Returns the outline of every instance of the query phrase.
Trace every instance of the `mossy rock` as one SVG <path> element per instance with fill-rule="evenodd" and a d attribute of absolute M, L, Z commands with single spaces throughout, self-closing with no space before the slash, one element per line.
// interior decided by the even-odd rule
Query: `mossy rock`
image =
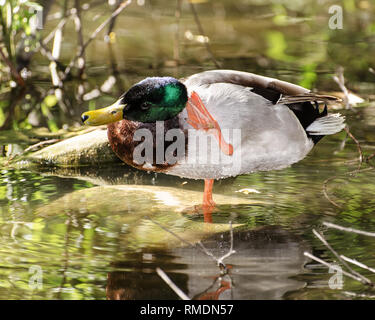
<path fill-rule="evenodd" d="M 43 165 L 62 166 L 73 166 L 94 165 L 98 165 L 106 163 L 121 162 L 109 146 L 107 135 L 107 131 L 100 129 L 70 138 L 54 144 L 32 153 L 23 158 L 22 160 Z"/>

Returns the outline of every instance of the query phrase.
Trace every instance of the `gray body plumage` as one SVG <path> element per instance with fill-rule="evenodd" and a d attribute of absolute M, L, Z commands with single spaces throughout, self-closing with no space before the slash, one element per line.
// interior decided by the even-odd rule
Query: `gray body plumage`
<path fill-rule="evenodd" d="M 168 174 L 197 179 L 218 179 L 258 171 L 281 169 L 301 160 L 310 152 L 314 145 L 313 141 L 308 135 L 306 130 L 315 135 L 324 135 L 339 132 L 344 126 L 344 119 L 338 115 L 329 115 L 317 119 L 305 130 L 294 113 L 283 101 L 290 101 L 293 97 L 297 100 L 308 101 L 317 101 L 326 99 L 326 97 L 312 94 L 306 89 L 296 85 L 274 79 L 243 72 L 227 70 L 216 70 L 194 75 L 184 80 L 189 96 L 194 91 L 198 94 L 209 112 L 219 124 L 226 142 L 232 143 L 234 151 L 232 155 L 226 155 L 222 152 L 216 139 L 209 132 L 193 129 L 187 122 L 187 110 L 180 112 L 180 121 L 189 132 L 187 156 L 168 170 Z M 275 104 L 251 90 L 255 88 L 271 88 L 282 94 L 281 99 Z"/>

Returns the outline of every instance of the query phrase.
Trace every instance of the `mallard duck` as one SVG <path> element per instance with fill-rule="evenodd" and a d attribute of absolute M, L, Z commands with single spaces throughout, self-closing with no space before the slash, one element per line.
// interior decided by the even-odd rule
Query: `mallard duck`
<path fill-rule="evenodd" d="M 187 178 L 205 180 L 203 203 L 206 221 L 210 221 L 211 210 L 215 205 L 211 195 L 214 180 L 260 171 L 265 171 L 285 168 L 303 159 L 323 136 L 337 133 L 344 128 L 344 117 L 339 114 L 328 114 L 326 103 L 337 98 L 325 95 L 320 95 L 300 86 L 283 81 L 250 73 L 230 70 L 213 70 L 196 74 L 180 80 L 170 77 L 149 77 L 134 85 L 109 107 L 83 113 L 81 118 L 83 123 L 91 126 L 108 124 L 108 137 L 110 145 L 119 158 L 129 165 L 142 170 L 160 172 Z M 319 110 L 319 103 L 325 103 L 323 110 Z"/>

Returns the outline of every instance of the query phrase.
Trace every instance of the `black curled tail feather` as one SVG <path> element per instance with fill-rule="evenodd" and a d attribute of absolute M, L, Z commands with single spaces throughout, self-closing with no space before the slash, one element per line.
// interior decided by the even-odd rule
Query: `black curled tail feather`
<path fill-rule="evenodd" d="M 312 128 L 317 128 L 311 125 L 319 119 L 329 117 L 328 113 L 327 104 L 325 103 L 322 111 L 320 112 L 319 104 L 318 101 L 305 101 L 303 102 L 299 102 L 286 105 L 292 110 L 300 122 L 302 126 L 305 130 L 308 137 L 312 139 L 315 144 L 321 140 L 326 134 L 333 134 L 328 132 L 334 132 L 333 128 L 329 128 L 332 130 L 323 130 L 319 131 L 319 129 L 324 129 L 317 126 L 318 130 L 312 131 L 307 129 Z M 338 123 L 338 131 L 342 130 L 340 122 Z M 324 121 L 319 124 L 323 125 Z"/>

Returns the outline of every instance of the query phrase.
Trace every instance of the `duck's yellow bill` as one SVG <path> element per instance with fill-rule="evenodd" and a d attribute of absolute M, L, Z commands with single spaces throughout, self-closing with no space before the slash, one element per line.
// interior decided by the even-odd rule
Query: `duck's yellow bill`
<path fill-rule="evenodd" d="M 96 110 L 84 112 L 81 116 L 82 122 L 87 125 L 94 126 L 102 125 L 110 123 L 119 121 L 123 119 L 123 110 L 125 106 L 120 104 L 117 102 L 112 105 L 108 107 Z"/>

